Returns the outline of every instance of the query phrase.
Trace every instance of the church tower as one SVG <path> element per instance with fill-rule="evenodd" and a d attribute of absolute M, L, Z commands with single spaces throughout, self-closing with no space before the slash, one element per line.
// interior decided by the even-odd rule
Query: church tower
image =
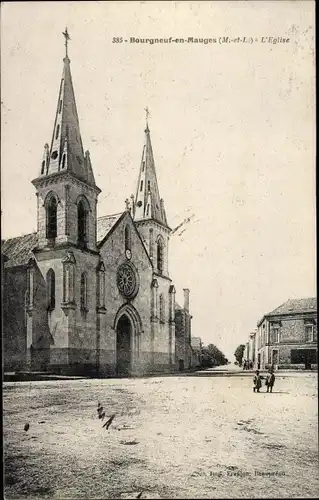
<path fill-rule="evenodd" d="M 68 42 L 70 38 L 66 28 L 63 34 L 65 38 L 65 56 L 63 60 L 63 71 L 60 83 L 52 137 L 50 145 L 45 144 L 38 177 L 32 181 L 36 189 L 37 199 L 37 245 L 34 252 L 38 266 L 43 278 L 43 292 L 37 301 L 42 301 L 42 307 L 38 303 L 37 308 L 43 312 L 34 319 L 29 337 L 33 339 L 32 346 L 37 346 L 37 336 L 46 331 L 50 344 L 48 364 L 58 369 L 73 366 L 87 366 L 91 371 L 96 365 L 97 298 L 99 255 L 96 244 L 97 218 L 97 198 L 100 191 L 95 182 L 89 151 L 84 153 L 68 55 Z"/>
<path fill-rule="evenodd" d="M 133 218 L 145 244 L 153 264 L 155 273 L 161 276 L 169 277 L 168 262 L 168 241 L 171 230 L 168 225 L 164 205 L 164 201 L 160 197 L 158 184 L 157 180 L 149 127 L 147 121 L 145 131 L 145 141 L 142 154 L 135 199 L 133 201 Z"/>
<path fill-rule="evenodd" d="M 133 219 L 143 241 L 153 265 L 151 319 L 154 357 L 153 361 L 154 365 L 167 365 L 171 367 L 174 362 L 175 350 L 175 289 L 169 276 L 168 256 L 169 257 L 168 247 L 171 230 L 168 225 L 163 200 L 160 196 L 156 173 L 155 164 L 148 123 L 148 109 L 146 108 L 146 117 L 145 140 L 143 148 L 135 198 L 132 194 L 132 206 L 131 210 Z M 160 352 L 169 352 L 169 360 L 161 359 Z"/>
<path fill-rule="evenodd" d="M 70 68 L 70 60 L 68 56 L 67 47 L 69 36 L 67 30 L 64 34 L 66 38 L 66 54 L 63 60 L 64 64 L 62 77 L 60 85 L 51 145 L 45 144 L 39 175 L 32 183 L 37 188 L 38 204 L 38 248 L 45 248 L 65 244 L 69 244 L 89 250 L 96 251 L 96 207 L 97 199 L 100 189 L 96 186 L 91 163 L 89 150 L 84 153 Z"/>

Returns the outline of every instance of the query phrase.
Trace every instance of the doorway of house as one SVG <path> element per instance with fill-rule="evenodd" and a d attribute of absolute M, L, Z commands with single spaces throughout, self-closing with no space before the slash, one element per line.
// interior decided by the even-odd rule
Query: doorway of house
<path fill-rule="evenodd" d="M 117 326 L 117 334 L 116 357 L 117 361 L 116 366 L 116 370 L 118 375 L 122 376 L 129 375 L 131 367 L 131 349 L 132 327 L 131 323 L 129 319 L 125 314 L 119 320 Z"/>

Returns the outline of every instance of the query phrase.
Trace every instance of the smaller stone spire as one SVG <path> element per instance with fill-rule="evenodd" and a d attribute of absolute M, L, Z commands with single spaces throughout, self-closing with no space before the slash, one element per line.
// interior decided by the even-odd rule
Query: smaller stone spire
<path fill-rule="evenodd" d="M 143 148 L 142 157 L 135 198 L 133 208 L 133 216 L 135 221 L 146 220 L 154 220 L 168 227 L 163 201 L 160 197 L 156 174 L 155 165 L 150 135 L 150 131 L 148 123 L 148 119 L 150 115 L 148 107 L 145 108 L 146 114 L 145 143 Z"/>

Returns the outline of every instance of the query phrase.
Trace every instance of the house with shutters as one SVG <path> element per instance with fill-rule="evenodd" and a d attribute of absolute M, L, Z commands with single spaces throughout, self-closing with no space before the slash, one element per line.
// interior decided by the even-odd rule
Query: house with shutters
<path fill-rule="evenodd" d="M 267 369 L 272 366 L 276 369 L 294 368 L 317 369 L 317 298 L 305 298 L 303 299 L 290 299 L 272 311 L 264 315 L 258 323 L 255 341 L 255 364 L 257 369 Z"/>

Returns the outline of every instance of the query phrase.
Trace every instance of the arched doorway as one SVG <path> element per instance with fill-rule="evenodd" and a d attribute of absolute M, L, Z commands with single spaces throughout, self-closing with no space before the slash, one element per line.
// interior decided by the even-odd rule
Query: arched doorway
<path fill-rule="evenodd" d="M 132 327 L 131 322 L 127 315 L 123 314 L 119 319 L 117 323 L 116 335 L 116 371 L 118 375 L 129 375 L 131 369 L 132 351 Z"/>

